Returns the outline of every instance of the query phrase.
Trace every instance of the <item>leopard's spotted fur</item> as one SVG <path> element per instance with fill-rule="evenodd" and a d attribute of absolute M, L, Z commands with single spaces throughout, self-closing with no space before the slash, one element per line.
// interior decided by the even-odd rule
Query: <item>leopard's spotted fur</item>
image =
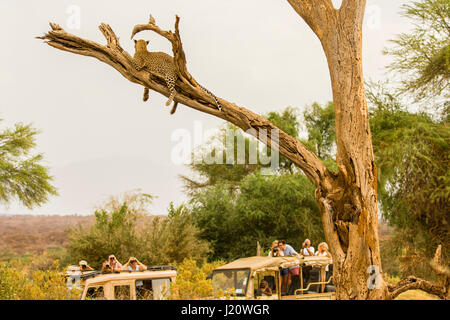
<path fill-rule="evenodd" d="M 173 59 L 171 56 L 163 52 L 148 52 L 147 47 L 148 41 L 142 40 L 135 40 L 135 52 L 133 61 L 134 67 L 138 70 L 146 69 L 147 71 L 159 74 L 163 76 L 165 80 L 170 93 L 169 99 L 166 103 L 166 107 L 171 104 L 176 93 L 175 84 L 178 78 Z M 219 110 L 221 110 L 221 106 L 216 97 L 204 87 L 200 86 L 203 90 L 212 96 Z M 143 101 L 148 100 L 148 88 L 145 87 Z M 171 112 L 174 113 L 178 102 L 175 102 Z"/>
<path fill-rule="evenodd" d="M 177 78 L 176 71 L 174 65 L 173 58 L 167 54 L 163 52 L 148 52 L 147 47 L 148 42 L 144 40 L 135 41 L 135 52 L 134 56 L 133 63 L 136 69 L 139 70 L 145 69 L 151 72 L 159 74 L 163 76 L 165 80 L 170 93 L 169 100 L 165 103 L 168 107 L 172 102 L 176 92 L 175 89 L 175 85 Z M 144 100 L 148 100 L 148 90 L 145 90 L 144 95 Z"/>

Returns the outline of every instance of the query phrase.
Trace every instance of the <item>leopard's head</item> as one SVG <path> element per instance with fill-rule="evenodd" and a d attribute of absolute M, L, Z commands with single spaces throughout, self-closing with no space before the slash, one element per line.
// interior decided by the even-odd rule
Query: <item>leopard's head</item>
<path fill-rule="evenodd" d="M 140 40 L 134 40 L 135 44 L 135 50 L 138 51 L 147 51 L 147 46 L 149 42 L 150 41 Z"/>

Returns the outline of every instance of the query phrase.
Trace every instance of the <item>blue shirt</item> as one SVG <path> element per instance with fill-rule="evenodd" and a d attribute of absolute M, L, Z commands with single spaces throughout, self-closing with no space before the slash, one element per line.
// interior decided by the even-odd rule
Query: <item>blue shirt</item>
<path fill-rule="evenodd" d="M 297 255 L 297 253 L 293 248 L 293 247 L 287 244 L 286 245 L 284 251 L 283 249 L 284 256 L 292 256 Z"/>
<path fill-rule="evenodd" d="M 287 244 L 286 245 L 284 251 L 283 249 L 284 256 L 292 256 L 297 255 L 297 253 L 293 248 L 293 247 Z M 288 268 L 290 270 L 299 267 L 298 264 L 297 266 L 293 266 Z"/>
<path fill-rule="evenodd" d="M 128 271 L 132 272 L 135 271 L 139 271 L 139 265 L 137 265 L 136 268 L 136 270 L 133 270 L 131 266 L 128 266 Z"/>

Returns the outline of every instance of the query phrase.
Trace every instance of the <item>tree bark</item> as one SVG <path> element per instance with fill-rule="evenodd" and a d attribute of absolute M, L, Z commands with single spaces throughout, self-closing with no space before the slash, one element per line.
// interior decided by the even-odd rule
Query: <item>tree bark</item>
<path fill-rule="evenodd" d="M 378 234 L 377 177 L 374 159 L 362 68 L 362 27 L 365 5 L 365 0 L 344 0 L 339 10 L 335 10 L 330 0 L 288 0 L 292 7 L 304 19 L 319 38 L 327 58 L 332 87 L 336 119 L 337 154 L 336 159 L 339 170 L 337 178 L 330 190 L 316 189 L 316 196 L 322 216 L 326 239 L 333 253 L 334 274 L 336 281 L 336 293 L 338 299 L 384 299 L 388 297 L 388 290 L 380 275 L 376 287 L 369 288 L 367 281 L 371 275 L 367 272 L 368 268 L 382 272 L 380 258 Z"/>
<path fill-rule="evenodd" d="M 177 82 L 175 101 L 202 112 L 210 114 L 230 122 L 244 130 L 254 129 L 254 136 L 274 148 L 299 167 L 316 186 L 315 196 L 319 205 L 326 238 L 333 255 L 336 294 L 338 299 L 386 299 L 391 297 L 390 291 L 379 274 L 376 288 L 367 283 L 371 275 L 366 271 L 373 265 L 382 273 L 380 258 L 378 232 L 377 181 L 362 70 L 362 25 L 366 0 L 343 0 L 340 10 L 333 8 L 331 0 L 288 0 L 292 7 L 306 22 L 320 39 L 327 58 L 331 79 L 336 118 L 337 154 L 338 173 L 330 172 L 322 162 L 299 141 L 280 130 L 278 141 L 272 140 L 271 132 L 277 128 L 265 118 L 224 99 L 218 98 L 223 110 L 217 110 L 215 103 L 209 94 L 200 89 L 197 82 L 187 69 L 186 60 L 179 33 L 179 17 L 175 18 L 175 33 L 160 29 L 151 15 L 148 24 L 134 26 L 132 37 L 142 30 L 152 30 L 172 42 L 174 60 L 181 81 Z M 104 46 L 68 33 L 56 24 L 50 24 L 52 30 L 39 39 L 45 39 L 47 44 L 61 50 L 93 57 L 112 66 L 129 80 L 168 97 L 169 92 L 161 76 L 143 71 L 137 71 L 133 66 L 131 56 L 122 49 L 116 36 L 108 25 L 103 24 L 99 27 L 108 42 Z M 268 130 L 267 141 L 259 134 L 260 130 Z"/>

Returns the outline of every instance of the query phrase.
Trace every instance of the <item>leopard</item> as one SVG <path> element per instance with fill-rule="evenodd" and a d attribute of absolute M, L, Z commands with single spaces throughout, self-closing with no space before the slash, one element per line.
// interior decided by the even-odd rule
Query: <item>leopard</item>
<path fill-rule="evenodd" d="M 150 41 L 142 40 L 134 40 L 135 44 L 135 53 L 132 61 L 135 68 L 139 71 L 144 69 L 150 72 L 162 75 L 165 81 L 170 94 L 165 106 L 170 106 L 174 100 L 176 92 L 175 84 L 179 78 L 175 66 L 173 57 L 163 52 L 158 52 L 148 51 L 147 47 Z M 199 84 L 199 87 L 211 96 L 214 100 L 218 109 L 221 111 L 221 105 L 215 96 L 208 90 Z M 145 87 L 144 92 L 143 100 L 147 101 L 149 97 L 149 89 Z M 171 113 L 172 115 L 175 111 L 178 103 L 175 100 Z"/>

